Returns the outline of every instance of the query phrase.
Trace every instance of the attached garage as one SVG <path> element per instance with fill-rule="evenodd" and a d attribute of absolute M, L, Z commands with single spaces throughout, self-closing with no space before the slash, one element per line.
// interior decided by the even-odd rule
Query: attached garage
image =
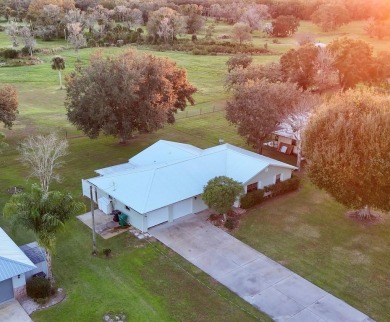
<path fill-rule="evenodd" d="M 164 207 L 153 211 L 146 214 L 147 220 L 147 227 L 149 228 L 154 226 L 168 221 L 169 220 L 169 216 L 168 207 Z"/>
<path fill-rule="evenodd" d="M 11 278 L 0 282 L 0 291 L 1 289 L 0 296 L 0 304 L 9 300 L 13 299 L 14 297 L 13 287 L 12 278 Z"/>
<path fill-rule="evenodd" d="M 172 219 L 174 220 L 184 216 L 192 213 L 192 201 L 191 199 L 187 199 L 173 204 L 171 205 L 172 213 Z"/>

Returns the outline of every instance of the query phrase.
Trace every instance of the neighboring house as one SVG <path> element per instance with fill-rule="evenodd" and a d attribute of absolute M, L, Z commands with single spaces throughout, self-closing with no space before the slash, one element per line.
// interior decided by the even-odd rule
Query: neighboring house
<path fill-rule="evenodd" d="M 277 148 L 278 151 L 287 154 L 298 154 L 298 143 L 297 137 L 294 131 L 289 126 L 285 126 L 282 124 L 279 128 L 279 129 L 273 132 L 273 140 L 270 145 Z"/>
<path fill-rule="evenodd" d="M 167 221 L 171 221 L 189 214 L 196 213 L 208 208 L 202 199 L 201 195 L 205 186 L 209 180 L 217 176 L 227 176 L 243 184 L 246 192 L 252 191 L 291 178 L 292 172 L 296 167 L 246 150 L 229 144 L 223 144 L 203 150 L 192 145 L 160 140 L 130 159 L 128 163 L 102 169 L 95 170 L 101 176 L 82 181 L 83 195 L 90 198 L 91 186 L 93 190 L 92 197 L 102 211 L 108 215 L 114 208 L 128 215 L 128 220 L 130 224 L 144 232 L 149 228 Z M 238 201 L 235 206 L 239 206 Z"/>
<path fill-rule="evenodd" d="M 37 268 L 33 263 L 26 255 L 13 241 L 4 231 L 1 227 L 0 229 L 0 303 L 2 303 L 15 298 L 19 299 L 26 295 L 26 274 L 31 271 Z"/>
<path fill-rule="evenodd" d="M 37 242 L 33 242 L 22 246 L 20 246 L 20 248 L 25 254 L 33 263 L 36 267 L 36 269 L 29 271 L 25 273 L 26 280 L 35 275 L 40 275 L 46 277 L 48 274 L 48 268 L 44 249 L 43 248 L 39 246 Z"/>

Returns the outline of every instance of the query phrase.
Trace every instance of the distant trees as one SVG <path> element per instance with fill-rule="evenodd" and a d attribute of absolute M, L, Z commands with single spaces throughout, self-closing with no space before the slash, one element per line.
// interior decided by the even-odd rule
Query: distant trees
<path fill-rule="evenodd" d="M 33 54 L 33 51 L 36 46 L 36 43 L 34 35 L 30 29 L 26 25 L 19 30 L 19 34 L 23 41 L 24 45 L 24 46 L 28 51 L 30 56 L 34 55 Z"/>
<path fill-rule="evenodd" d="M 318 110 L 311 119 L 304 133 L 304 149 L 306 158 L 308 162 L 306 170 L 311 180 L 320 188 L 325 190 L 339 202 L 350 208 L 354 209 L 359 216 L 366 217 L 372 216 L 371 208 L 378 209 L 386 212 L 390 211 L 390 185 L 387 179 L 390 175 L 390 141 L 388 137 L 390 130 L 390 101 L 387 94 L 383 95 L 371 90 L 350 90 L 344 93 L 335 95 Z"/>
<path fill-rule="evenodd" d="M 65 68 L 65 61 L 63 57 L 59 56 L 54 56 L 56 57 L 53 57 L 51 62 L 52 62 L 51 66 L 53 70 L 57 70 L 59 75 L 60 89 L 62 89 L 62 79 L 61 70 L 64 70 Z"/>
<path fill-rule="evenodd" d="M 67 115 L 70 122 L 75 125 L 90 137 L 95 138 L 101 133 L 118 137 L 122 143 L 126 142 L 135 132 L 150 133 L 162 128 L 166 123 L 174 123 L 175 119 L 174 114 L 179 110 L 184 110 L 188 102 L 195 103 L 192 96 L 197 89 L 188 82 L 185 70 L 177 67 L 175 63 L 165 58 L 160 58 L 150 55 L 137 55 L 135 50 L 129 50 L 116 57 L 105 58 L 98 52 L 91 57 L 91 64 L 78 70 L 67 77 L 66 91 L 67 89 L 66 103 Z"/>
<path fill-rule="evenodd" d="M 235 41 L 239 42 L 240 46 L 243 42 L 250 41 L 252 38 L 251 33 L 251 29 L 249 25 L 245 23 L 240 22 L 235 24 L 234 23 L 232 30 L 232 37 Z"/>
<path fill-rule="evenodd" d="M 367 22 L 364 28 L 365 32 L 367 33 L 369 37 L 375 38 L 382 39 L 385 37 L 390 35 L 390 23 L 387 21 L 371 18 L 367 21 Z"/>
<path fill-rule="evenodd" d="M 233 205 L 234 203 L 244 191 L 242 184 L 228 177 L 224 176 L 218 176 L 208 181 L 207 185 L 204 188 L 202 196 L 202 199 L 205 203 L 208 206 L 219 213 L 224 215 L 224 221 L 226 221 L 226 215 Z"/>
<path fill-rule="evenodd" d="M 234 69 L 240 67 L 244 69 L 246 68 L 252 63 L 253 59 L 252 57 L 244 54 L 238 54 L 229 58 L 226 64 L 228 68 L 228 72 L 230 72 Z"/>
<path fill-rule="evenodd" d="M 79 49 L 83 47 L 87 44 L 85 36 L 83 32 L 83 26 L 81 22 L 72 22 L 74 23 L 69 23 L 67 26 L 68 31 L 68 35 L 67 39 L 68 41 L 74 49 L 77 55 L 77 58 L 79 58 Z"/>
<path fill-rule="evenodd" d="M 50 184 L 53 180 L 60 182 L 60 176 L 55 171 L 64 164 L 62 158 L 67 155 L 68 143 L 65 139 L 61 139 L 54 133 L 47 135 L 39 135 L 32 137 L 30 137 L 23 141 L 20 146 L 20 160 L 26 165 L 30 167 L 30 175 L 39 179 L 40 185 L 43 192 L 48 192 Z"/>
<path fill-rule="evenodd" d="M 312 21 L 316 24 L 324 31 L 330 31 L 334 30 L 347 23 L 350 22 L 349 12 L 345 5 L 341 2 L 327 2 L 320 5 L 317 10 L 313 13 L 311 17 Z"/>
<path fill-rule="evenodd" d="M 269 34 L 275 37 L 287 37 L 293 35 L 297 30 L 299 26 L 299 20 L 294 16 L 288 15 L 290 16 L 279 16 L 275 19 L 272 22 L 272 27 L 268 31 Z"/>
<path fill-rule="evenodd" d="M 18 25 L 14 22 L 13 21 L 9 23 L 6 28 L 5 31 L 8 36 L 9 37 L 13 47 L 18 47 L 19 43 L 18 42 L 18 36 L 19 34 Z"/>
<path fill-rule="evenodd" d="M 201 5 L 193 4 L 184 4 L 186 5 L 181 5 L 179 10 L 182 15 L 186 17 L 186 29 L 188 34 L 195 34 L 199 32 L 201 30 L 205 23 L 205 19 L 202 15 L 203 11 L 203 7 Z"/>
<path fill-rule="evenodd" d="M 370 82 L 372 78 L 373 55 L 372 47 L 364 41 L 347 38 L 338 38 L 330 43 L 327 47 L 334 58 L 334 65 L 338 72 L 339 83 L 342 89 L 347 89 L 353 87 L 360 82 Z"/>
<path fill-rule="evenodd" d="M 18 98 L 17 91 L 15 87 L 10 85 L 5 85 L 0 87 L 0 122 L 3 123 L 6 128 L 11 129 L 14 122 L 18 113 Z"/>
<path fill-rule="evenodd" d="M 288 81 L 296 83 L 304 90 L 307 90 L 310 86 L 314 84 L 315 78 L 317 71 L 315 68 L 315 63 L 318 53 L 319 49 L 311 44 L 307 44 L 309 45 L 302 46 L 297 49 L 291 49 L 286 53 L 281 56 L 280 60 L 281 70 L 285 81 Z"/>
<path fill-rule="evenodd" d="M 277 127 L 288 114 L 291 109 L 299 100 L 301 96 L 301 91 L 292 83 L 271 83 L 264 79 L 257 79 L 255 80 L 249 80 L 244 83 L 233 86 L 233 97 L 227 102 L 226 111 L 226 117 L 228 121 L 237 126 L 238 133 L 246 139 L 247 143 L 254 147 L 260 154 L 264 143 L 268 135 L 277 129 Z"/>

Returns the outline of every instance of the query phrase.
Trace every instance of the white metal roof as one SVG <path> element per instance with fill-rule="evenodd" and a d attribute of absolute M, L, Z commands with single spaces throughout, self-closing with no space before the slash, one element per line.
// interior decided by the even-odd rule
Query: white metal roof
<path fill-rule="evenodd" d="M 153 165 L 149 164 L 131 170 L 119 172 L 109 175 L 88 179 L 88 181 L 108 194 L 141 214 L 149 212 L 185 199 L 201 194 L 208 181 L 214 177 L 224 175 L 240 182 L 245 183 L 267 167 L 271 165 L 292 169 L 297 169 L 293 166 L 228 144 L 224 144 L 203 150 L 197 148 L 191 158 L 174 160 L 172 155 L 172 161 Z M 158 152 L 164 154 L 163 150 Z"/>
<path fill-rule="evenodd" d="M 37 268 L 31 261 L 24 253 L 13 241 L 5 232 L 1 227 L 0 230 L 0 281 L 8 279 L 34 269 Z"/>

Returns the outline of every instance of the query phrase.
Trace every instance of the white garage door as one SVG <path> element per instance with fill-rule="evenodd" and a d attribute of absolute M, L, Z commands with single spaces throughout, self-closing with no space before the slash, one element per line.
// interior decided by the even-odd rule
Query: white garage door
<path fill-rule="evenodd" d="M 173 219 L 174 221 L 176 219 L 192 213 L 192 201 L 191 199 L 188 199 L 181 201 L 172 205 L 172 209 Z"/>
<path fill-rule="evenodd" d="M 166 207 L 162 208 L 161 208 L 148 213 L 147 216 L 147 227 L 149 228 L 168 221 L 168 208 Z"/>
<path fill-rule="evenodd" d="M 1 281 L 0 284 L 0 303 L 7 301 L 14 298 L 13 288 L 12 279 L 6 279 L 8 280 Z"/>

